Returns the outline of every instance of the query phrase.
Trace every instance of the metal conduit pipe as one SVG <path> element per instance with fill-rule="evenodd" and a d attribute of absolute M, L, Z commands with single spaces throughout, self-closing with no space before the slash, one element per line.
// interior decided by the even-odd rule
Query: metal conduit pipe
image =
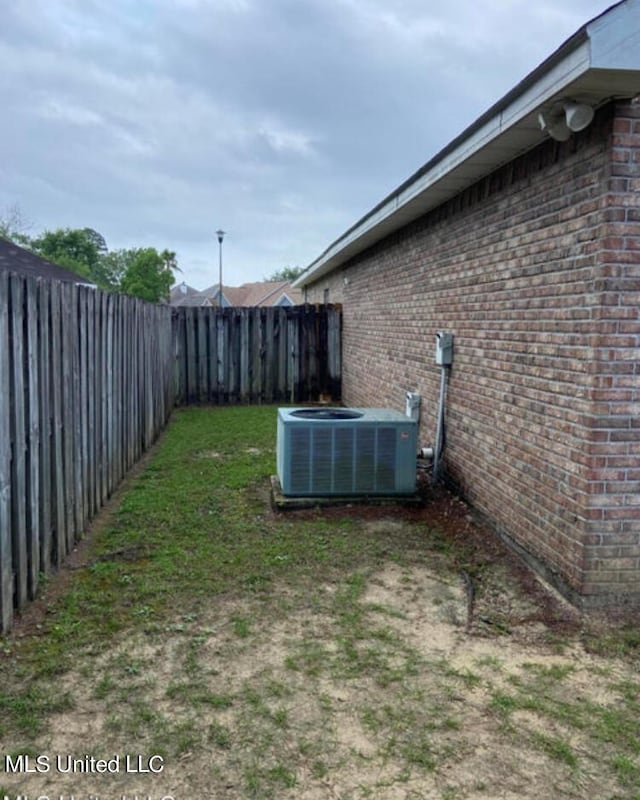
<path fill-rule="evenodd" d="M 437 417 L 437 424 L 434 450 L 432 476 L 432 483 L 437 484 L 440 459 L 441 454 L 444 448 L 444 442 L 445 422 L 444 418 L 445 412 L 446 389 L 448 372 L 448 366 L 442 365 L 441 370 L 440 390 Z"/>
<path fill-rule="evenodd" d="M 448 373 L 453 360 L 453 335 L 440 330 L 436 335 L 436 364 L 441 365 L 441 372 L 440 389 L 437 416 L 437 425 L 434 449 L 434 457 L 432 475 L 432 483 L 436 484 L 438 477 L 440 457 L 444 448 L 445 434 L 445 412 L 446 392 Z"/>

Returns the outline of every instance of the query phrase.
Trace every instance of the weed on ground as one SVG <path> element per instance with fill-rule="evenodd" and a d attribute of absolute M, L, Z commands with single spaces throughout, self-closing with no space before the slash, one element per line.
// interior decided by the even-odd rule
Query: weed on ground
<path fill-rule="evenodd" d="M 640 641 L 634 621 L 615 627 L 586 621 L 534 578 L 460 502 L 443 491 L 430 494 L 422 508 L 357 506 L 279 514 L 270 509 L 270 479 L 275 467 L 275 409 L 270 407 L 190 409 L 176 413 L 169 429 L 110 509 L 97 520 L 68 570 L 50 581 L 43 595 L 10 636 L 1 640 L 0 680 L 0 796 L 111 798 L 321 798 L 360 799 L 593 797 L 614 800 L 640 799 Z"/>

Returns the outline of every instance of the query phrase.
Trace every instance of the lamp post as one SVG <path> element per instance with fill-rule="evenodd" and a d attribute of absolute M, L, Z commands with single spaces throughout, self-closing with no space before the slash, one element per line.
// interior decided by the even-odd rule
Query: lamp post
<path fill-rule="evenodd" d="M 219 245 L 219 306 L 222 307 L 222 293 L 223 289 L 222 276 L 222 244 L 225 233 L 222 229 L 218 229 L 216 233 Z"/>

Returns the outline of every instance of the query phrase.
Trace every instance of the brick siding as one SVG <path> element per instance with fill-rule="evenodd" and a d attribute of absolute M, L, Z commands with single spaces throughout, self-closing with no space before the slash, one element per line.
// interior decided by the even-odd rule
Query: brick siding
<path fill-rule="evenodd" d="M 421 445 L 433 444 L 440 373 L 433 360 L 436 330 L 454 333 L 454 359 L 448 387 L 446 448 L 443 465 L 448 479 L 571 598 L 587 606 L 640 601 L 640 365 L 640 104 L 625 103 L 602 108 L 589 128 L 563 144 L 549 140 L 484 179 L 429 214 L 391 235 L 309 289 L 308 300 L 320 303 L 328 287 L 331 302 L 343 302 L 343 399 L 347 405 L 403 407 L 406 390 L 422 394 Z"/>

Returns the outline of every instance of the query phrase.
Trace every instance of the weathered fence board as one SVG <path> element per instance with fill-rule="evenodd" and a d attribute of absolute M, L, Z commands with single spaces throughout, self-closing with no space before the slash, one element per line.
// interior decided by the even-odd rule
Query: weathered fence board
<path fill-rule="evenodd" d="M 33 599 L 37 591 L 40 568 L 40 541 L 41 537 L 39 508 L 41 503 L 39 464 L 41 453 L 41 442 L 39 417 L 40 411 L 40 393 L 38 363 L 39 357 L 38 344 L 38 287 L 35 280 L 29 278 L 26 282 L 26 354 L 25 373 L 27 390 L 25 400 L 27 411 L 26 415 L 27 431 L 26 450 L 25 454 L 26 464 L 25 474 L 28 488 L 28 501 L 26 509 L 27 549 L 28 568 L 27 587 L 29 599 Z"/>
<path fill-rule="evenodd" d="M 13 614 L 13 579 L 11 485 L 11 439 L 10 416 L 10 395 L 7 389 L 10 382 L 10 374 L 9 285 L 8 275 L 0 272 L 0 377 L 5 384 L 0 391 L 0 630 L 7 630 L 10 626 Z"/>
<path fill-rule="evenodd" d="M 339 401 L 341 390 L 340 355 L 330 355 L 333 348 L 340 348 L 341 306 L 306 306 L 250 308 L 174 308 L 176 402 L 183 405 L 194 403 L 212 403 L 217 404 L 295 402 L 317 401 L 322 395 Z"/>
<path fill-rule="evenodd" d="M 52 454 L 51 465 L 52 487 L 51 491 L 53 524 L 52 539 L 52 559 L 54 565 L 60 566 L 66 554 L 64 471 L 63 400 L 62 336 L 62 325 L 61 321 L 62 309 L 61 284 L 54 281 L 51 285 L 50 299 L 51 303 L 51 373 L 50 394 L 51 408 Z"/>
<path fill-rule="evenodd" d="M 64 551 L 65 555 L 72 550 L 74 539 L 75 502 L 74 491 L 74 450 L 73 429 L 74 407 L 73 345 L 72 294 L 73 286 L 64 283 L 61 287 L 62 313 L 61 317 L 62 361 L 62 387 L 63 391 L 62 414 L 63 469 L 64 513 L 64 526 L 60 533 L 61 538 L 64 537 Z"/>
<path fill-rule="evenodd" d="M 164 426 L 174 404 L 175 384 L 171 308 L 154 306 L 132 298 L 104 294 L 88 287 L 30 279 L 4 272 L 0 274 L 0 374 L 3 384 L 0 394 L 0 632 L 10 629 L 14 614 L 36 595 L 40 576 L 62 563 L 92 518 L 128 470 Z"/>
<path fill-rule="evenodd" d="M 47 575 L 51 566 L 52 527 L 51 476 L 52 472 L 51 447 L 52 440 L 51 419 L 51 401 L 50 380 L 51 376 L 50 327 L 50 309 L 45 288 L 41 283 L 38 287 L 38 333 L 39 355 L 38 361 L 40 392 L 39 414 L 40 436 L 40 450 L 38 456 L 38 469 L 41 499 L 39 506 L 40 544 L 40 561 L 42 573 Z"/>
<path fill-rule="evenodd" d="M 25 309 L 24 298 L 26 281 L 12 281 L 10 285 L 10 301 L 11 305 L 10 332 L 12 343 L 10 350 L 11 365 L 10 382 L 13 388 L 10 399 L 12 408 L 11 421 L 12 456 L 11 465 L 13 557 L 15 567 L 14 590 L 16 608 L 22 608 L 27 602 L 27 569 L 26 486 L 25 459 L 26 450 L 25 395 L 27 391 L 24 379 L 24 337 Z"/>

